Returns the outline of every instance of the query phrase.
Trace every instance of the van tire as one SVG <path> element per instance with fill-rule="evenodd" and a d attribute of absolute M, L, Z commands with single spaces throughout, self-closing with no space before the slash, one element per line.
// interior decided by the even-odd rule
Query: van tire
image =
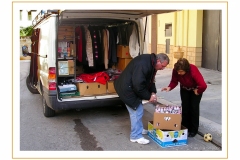
<path fill-rule="evenodd" d="M 36 87 L 31 84 L 29 76 L 29 74 L 26 79 L 26 84 L 29 91 L 33 94 L 39 94 L 39 92 Z"/>
<path fill-rule="evenodd" d="M 54 117 L 55 115 L 55 111 L 48 106 L 45 99 L 43 93 L 42 95 L 43 109 L 43 113 L 45 117 Z"/>
<path fill-rule="evenodd" d="M 126 104 L 123 102 L 119 105 L 123 108 L 126 108 Z"/>

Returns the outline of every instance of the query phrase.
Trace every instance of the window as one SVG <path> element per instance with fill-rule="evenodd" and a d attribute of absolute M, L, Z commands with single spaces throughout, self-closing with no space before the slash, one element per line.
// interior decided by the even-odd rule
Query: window
<path fill-rule="evenodd" d="M 20 21 L 22 21 L 22 10 L 20 10 Z"/>
<path fill-rule="evenodd" d="M 172 35 L 172 23 L 166 23 L 165 26 L 165 37 L 171 37 Z"/>
<path fill-rule="evenodd" d="M 32 17 L 37 15 L 36 14 L 37 10 L 30 10 L 28 13 L 28 20 L 30 21 L 34 19 L 36 17 Z"/>
<path fill-rule="evenodd" d="M 32 15 L 31 11 L 28 11 L 28 20 L 31 21 L 32 19 Z"/>

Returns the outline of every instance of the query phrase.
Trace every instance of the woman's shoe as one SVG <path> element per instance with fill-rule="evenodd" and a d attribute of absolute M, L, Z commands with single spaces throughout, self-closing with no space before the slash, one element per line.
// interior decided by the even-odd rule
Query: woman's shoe
<path fill-rule="evenodd" d="M 189 131 L 188 137 L 195 137 L 196 133 L 190 132 Z"/>

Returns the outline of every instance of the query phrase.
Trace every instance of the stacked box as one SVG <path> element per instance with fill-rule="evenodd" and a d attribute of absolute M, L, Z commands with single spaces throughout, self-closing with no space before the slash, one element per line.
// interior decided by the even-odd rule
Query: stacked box
<path fill-rule="evenodd" d="M 122 45 L 118 45 L 117 48 L 117 53 L 118 61 L 117 68 L 122 71 L 125 69 L 128 64 L 132 59 L 132 58 L 129 51 L 129 47 L 127 46 Z"/>
<path fill-rule="evenodd" d="M 129 52 L 129 47 L 127 46 L 121 45 L 117 45 L 117 57 L 122 58 L 132 58 Z"/>
<path fill-rule="evenodd" d="M 163 148 L 168 147 L 179 146 L 188 144 L 187 143 L 188 130 L 185 126 L 181 126 L 182 116 L 181 112 L 182 114 L 181 106 L 157 104 L 156 107 L 153 117 L 153 121 L 149 121 L 148 124 L 148 136 L 155 142 Z"/>
<path fill-rule="evenodd" d="M 182 126 L 180 130 L 173 131 L 171 130 L 165 130 L 155 129 L 152 121 L 149 121 L 148 124 L 148 136 L 155 142 L 160 146 L 164 148 L 169 147 L 180 146 L 185 145 L 187 144 L 188 130 L 186 127 Z"/>
<path fill-rule="evenodd" d="M 160 113 L 154 112 L 154 116 L 153 121 L 154 128 L 159 129 L 176 130 L 180 130 L 181 128 L 181 114 L 162 113 Z"/>
<path fill-rule="evenodd" d="M 118 58 L 118 60 L 117 69 L 121 70 L 122 72 L 130 62 L 132 59 L 128 58 Z"/>
<path fill-rule="evenodd" d="M 176 130 L 180 130 L 181 128 L 182 114 L 181 116 L 182 111 L 182 107 L 181 106 L 173 105 L 166 105 L 158 103 L 156 106 L 154 114 L 153 121 L 154 128 L 159 129 Z"/>
<path fill-rule="evenodd" d="M 116 93 L 116 91 L 113 83 L 115 82 L 113 81 L 108 81 L 107 84 L 107 93 Z"/>

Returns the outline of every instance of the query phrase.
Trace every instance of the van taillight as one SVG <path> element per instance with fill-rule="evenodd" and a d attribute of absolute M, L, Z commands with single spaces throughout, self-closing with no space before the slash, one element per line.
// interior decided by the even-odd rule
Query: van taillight
<path fill-rule="evenodd" d="M 56 90 L 56 79 L 55 81 L 56 75 L 56 71 L 55 67 L 49 67 L 49 73 L 48 78 L 49 90 Z"/>

